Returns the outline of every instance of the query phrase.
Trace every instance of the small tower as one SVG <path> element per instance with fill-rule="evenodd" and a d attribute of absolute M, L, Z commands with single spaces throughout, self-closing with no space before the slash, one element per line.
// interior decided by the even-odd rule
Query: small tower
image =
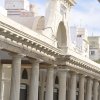
<path fill-rule="evenodd" d="M 30 9 L 30 5 L 28 0 L 5 0 L 5 8 L 8 12 L 8 15 L 13 14 L 14 15 L 15 14 L 19 14 L 21 10 L 22 12 L 22 10 L 29 11 Z"/>
<path fill-rule="evenodd" d="M 49 30 L 50 31 L 46 31 L 45 34 L 47 34 L 48 38 L 50 34 L 52 34 L 53 38 L 54 36 L 57 41 L 58 42 L 57 45 L 58 48 L 63 49 L 64 52 L 66 52 L 68 46 L 70 46 L 70 41 L 69 30 L 68 23 L 69 13 L 72 6 L 74 6 L 75 2 L 75 0 L 49 0 L 48 8 L 47 9 L 46 14 L 45 29 L 45 30 Z"/>

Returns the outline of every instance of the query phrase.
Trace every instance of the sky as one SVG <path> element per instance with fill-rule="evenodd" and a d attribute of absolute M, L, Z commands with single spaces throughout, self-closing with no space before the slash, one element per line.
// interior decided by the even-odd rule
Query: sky
<path fill-rule="evenodd" d="M 76 3 L 74 7 L 72 7 L 70 14 L 70 22 L 69 22 L 71 26 L 75 26 L 84 27 L 87 29 L 89 35 L 95 35 L 93 36 L 98 35 L 100 36 L 100 3 L 96 0 L 76 0 L 77 3 Z M 41 15 L 44 15 L 46 7 L 47 1 L 49 0 L 30 0 L 30 2 L 32 2 L 38 5 L 39 7 L 39 9 L 38 10 Z M 0 0 L 0 5 L 3 5 L 4 0 Z"/>

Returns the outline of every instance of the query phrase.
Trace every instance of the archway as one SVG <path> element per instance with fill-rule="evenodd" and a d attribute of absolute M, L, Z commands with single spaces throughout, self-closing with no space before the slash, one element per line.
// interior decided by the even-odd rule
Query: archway
<path fill-rule="evenodd" d="M 26 69 L 24 69 L 22 73 L 22 79 L 26 79 L 27 81 L 28 77 L 28 74 Z"/>
<path fill-rule="evenodd" d="M 27 100 L 27 99 L 28 95 L 27 97 L 28 89 L 28 83 L 27 85 L 26 80 L 28 80 L 28 74 L 27 69 L 23 69 L 22 74 L 21 80 L 22 79 L 26 81 L 24 82 L 22 82 L 20 88 L 20 100 Z"/>
<path fill-rule="evenodd" d="M 66 30 L 65 26 L 63 22 L 60 22 L 58 27 L 57 34 L 56 38 L 58 43 L 57 42 L 57 47 L 60 48 L 66 47 L 67 45 L 67 39 Z"/>
<path fill-rule="evenodd" d="M 58 100 L 59 92 L 58 86 L 59 84 L 59 79 L 57 75 L 55 78 L 55 82 L 54 91 L 53 98 L 54 100 Z"/>

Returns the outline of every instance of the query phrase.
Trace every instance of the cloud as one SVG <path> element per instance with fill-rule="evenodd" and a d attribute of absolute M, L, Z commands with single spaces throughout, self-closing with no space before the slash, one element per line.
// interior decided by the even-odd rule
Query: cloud
<path fill-rule="evenodd" d="M 71 25 L 76 25 L 86 27 L 89 33 L 89 35 L 93 35 L 92 34 L 96 35 L 100 35 L 100 5 L 97 1 L 93 0 L 92 1 L 91 3 L 91 0 L 84 1 L 82 0 L 78 0 L 79 3 L 77 5 L 72 11 L 71 9 L 70 24 Z"/>

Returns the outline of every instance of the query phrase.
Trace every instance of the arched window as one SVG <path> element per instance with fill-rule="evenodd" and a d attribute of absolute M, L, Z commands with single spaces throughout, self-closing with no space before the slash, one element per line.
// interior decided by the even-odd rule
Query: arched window
<path fill-rule="evenodd" d="M 28 74 L 26 69 L 24 69 L 22 73 L 22 79 L 28 79 Z"/>
<path fill-rule="evenodd" d="M 57 32 L 57 36 L 56 36 L 58 44 L 57 43 L 58 48 L 65 47 L 67 46 L 67 37 L 66 30 L 65 26 L 63 22 L 60 22 L 58 28 Z"/>
<path fill-rule="evenodd" d="M 59 84 L 59 80 L 57 75 L 55 79 L 55 84 Z"/>

